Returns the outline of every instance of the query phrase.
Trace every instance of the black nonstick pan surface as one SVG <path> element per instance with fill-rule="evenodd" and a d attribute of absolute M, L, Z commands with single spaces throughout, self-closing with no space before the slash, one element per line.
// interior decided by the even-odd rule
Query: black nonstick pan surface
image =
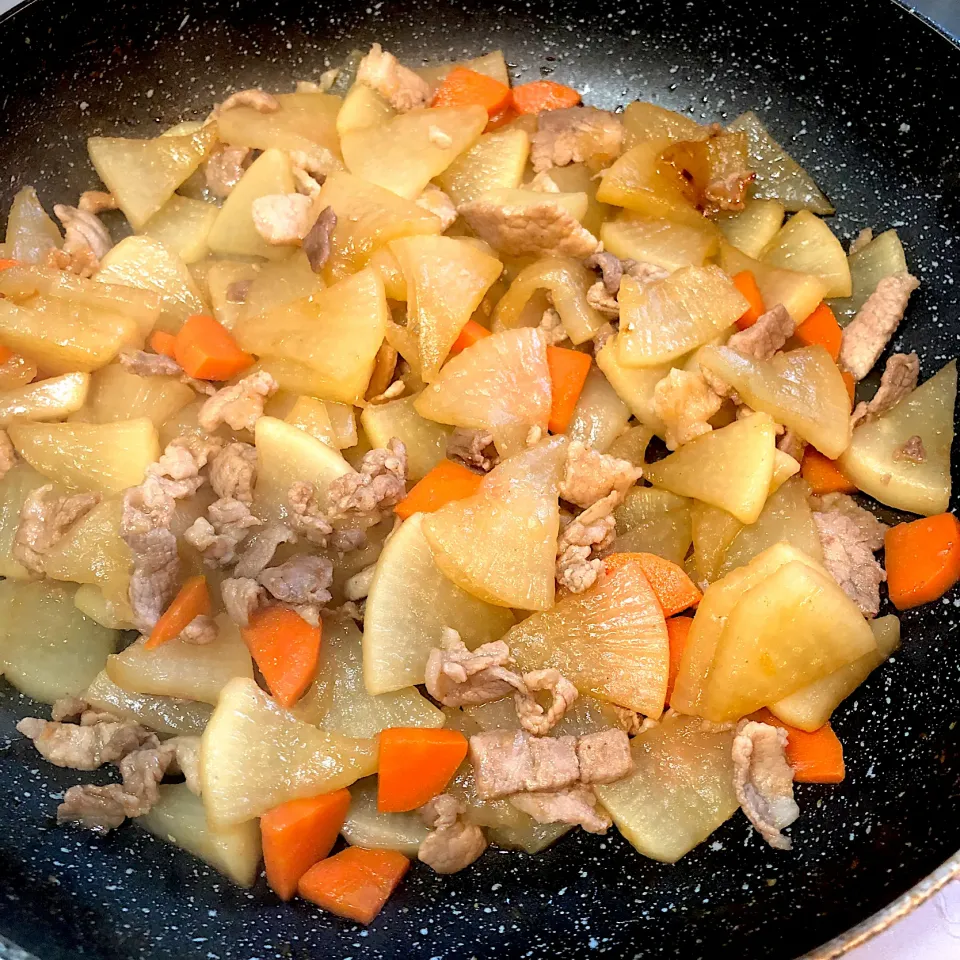
<path fill-rule="evenodd" d="M 4 211 L 17 188 L 35 183 L 45 204 L 72 201 L 95 182 L 84 139 L 93 134 L 149 136 L 184 117 L 201 118 L 228 90 L 252 86 L 285 90 L 377 40 L 412 64 L 503 49 L 516 81 L 552 76 L 581 90 L 587 102 L 611 109 L 641 97 L 713 122 L 756 108 L 777 138 L 809 169 L 838 206 L 833 229 L 850 238 L 863 226 L 899 229 L 912 270 L 924 281 L 894 347 L 919 352 L 924 377 L 960 352 L 960 309 L 957 302 L 960 50 L 891 0 L 728 0 L 453 2 L 449 0 L 369 0 L 356 4 L 296 0 L 161 2 L 35 0 L 0 22 L 0 202 Z M 261 881 L 252 892 L 239 890 L 188 856 L 128 825 L 102 839 L 54 824 L 58 797 L 81 776 L 46 765 L 13 728 L 17 718 L 39 709 L 4 685 L 0 693 L 0 932 L 44 960 L 347 958 L 589 957 L 795 959 L 880 911 L 960 849 L 960 655 L 960 592 L 941 601 L 903 616 L 904 648 L 838 711 L 833 723 L 846 748 L 848 779 L 837 787 L 801 786 L 792 854 L 769 850 L 739 814 L 679 864 L 666 866 L 641 858 L 614 832 L 602 839 L 577 832 L 537 857 L 490 850 L 478 865 L 451 879 L 416 866 L 370 930 L 362 930 L 300 902 L 282 905 Z"/>

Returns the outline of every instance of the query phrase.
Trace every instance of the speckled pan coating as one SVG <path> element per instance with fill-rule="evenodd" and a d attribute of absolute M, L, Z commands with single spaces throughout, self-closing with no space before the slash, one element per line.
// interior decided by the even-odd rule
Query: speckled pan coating
<path fill-rule="evenodd" d="M 899 228 L 912 268 L 924 281 L 896 346 L 919 351 L 924 377 L 958 353 L 956 100 L 960 52 L 887 0 L 589 2 L 379 2 L 158 2 L 41 0 L 0 26 L 0 202 L 5 210 L 16 188 L 34 182 L 47 207 L 95 184 L 83 143 L 90 134 L 150 135 L 185 116 L 200 117 L 228 90 L 255 85 L 286 89 L 376 39 L 407 59 L 454 58 L 503 47 L 517 81 L 551 75 L 584 91 L 586 101 L 609 108 L 643 97 L 711 122 L 754 107 L 839 206 L 834 229 L 850 238 L 863 226 Z M 54 824 L 59 794 L 82 775 L 48 767 L 14 731 L 14 721 L 34 707 L 5 688 L 0 695 L 0 930 L 45 960 L 73 958 L 361 958 L 575 957 L 792 958 L 840 933 L 908 889 L 960 847 L 960 754 L 955 723 L 960 712 L 959 598 L 956 591 L 934 607 L 904 616 L 904 649 L 839 711 L 835 725 L 846 747 L 849 777 L 841 787 L 799 787 L 802 818 L 793 829 L 795 853 L 774 853 L 760 842 L 740 814 L 675 867 L 643 860 L 615 833 L 604 839 L 578 833 L 537 858 L 490 851 L 478 866 L 451 880 L 416 866 L 370 931 L 340 922 L 300 902 L 282 906 L 261 883 L 250 893 L 235 889 L 190 858 L 128 826 L 102 840 Z"/>

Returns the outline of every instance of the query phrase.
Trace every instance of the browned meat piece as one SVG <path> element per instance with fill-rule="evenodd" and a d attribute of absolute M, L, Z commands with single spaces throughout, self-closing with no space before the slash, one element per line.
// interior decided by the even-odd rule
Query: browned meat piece
<path fill-rule="evenodd" d="M 723 401 L 708 384 L 701 374 L 675 368 L 655 385 L 653 398 L 654 412 L 665 424 L 665 442 L 670 451 L 714 429 L 708 421 L 719 411 Z"/>
<path fill-rule="evenodd" d="M 89 710 L 89 704 L 82 697 L 68 696 L 56 701 L 51 708 L 51 719 L 55 722 L 68 722 L 72 723 L 79 722 L 82 715 Z"/>
<path fill-rule="evenodd" d="M 56 204 L 53 211 L 65 229 L 64 243 L 61 249 L 51 251 L 52 262 L 55 267 L 75 273 L 82 277 L 91 277 L 99 268 L 100 262 L 114 245 L 109 233 L 95 214 L 70 206 Z"/>
<path fill-rule="evenodd" d="M 544 311 L 538 328 L 543 335 L 548 346 L 556 346 L 568 340 L 568 335 L 557 309 L 550 307 Z"/>
<path fill-rule="evenodd" d="M 584 261 L 584 265 L 590 269 L 600 269 L 602 276 L 602 283 L 607 293 L 614 297 L 618 294 L 625 267 L 623 262 L 612 253 L 604 251 L 593 254 Z"/>
<path fill-rule="evenodd" d="M 215 620 L 207 615 L 198 615 L 184 628 L 179 637 L 182 641 L 198 645 L 204 645 L 214 642 L 218 635 L 218 628 Z"/>
<path fill-rule="evenodd" d="M 862 507 L 849 495 L 838 493 L 832 493 L 817 497 L 811 497 L 811 508 L 817 512 L 837 512 L 842 514 L 855 524 L 857 531 L 857 538 L 863 541 L 871 550 L 876 551 L 883 548 L 887 525 L 882 522 L 870 511 Z"/>
<path fill-rule="evenodd" d="M 272 376 L 265 371 L 261 370 L 242 379 L 235 385 L 221 388 L 201 406 L 198 418 L 200 426 L 208 432 L 213 432 L 221 423 L 225 423 L 234 430 L 253 430 L 257 421 L 263 414 L 264 401 L 277 391 L 278 385 Z"/>
<path fill-rule="evenodd" d="M 913 435 L 900 447 L 895 451 L 893 457 L 894 461 L 905 461 L 918 464 L 926 462 L 926 453 L 922 438 L 918 435 Z"/>
<path fill-rule="evenodd" d="M 620 312 L 619 303 L 616 295 L 610 293 L 602 280 L 593 284 L 588 288 L 586 298 L 588 305 L 606 317 L 613 319 L 619 318 Z"/>
<path fill-rule="evenodd" d="M 291 527 L 295 532 L 304 536 L 311 542 L 322 547 L 327 545 L 327 539 L 333 532 L 333 528 L 315 494 L 315 490 L 312 484 L 299 481 L 292 485 L 288 493 L 288 501 L 291 511 L 289 519 Z"/>
<path fill-rule="evenodd" d="M 247 505 L 239 500 L 224 498 L 216 501 L 208 507 L 207 518 L 199 517 L 183 534 L 184 539 L 200 552 L 209 565 L 225 567 L 236 562 L 237 549 L 253 528 L 260 526 L 262 521 L 252 515 Z"/>
<path fill-rule="evenodd" d="M 429 655 L 425 672 L 425 685 L 430 696 L 444 705 L 454 707 L 479 704 L 500 699 L 515 691 L 526 694 L 526 689 L 520 676 L 506 668 L 513 661 L 505 642 L 499 641 L 483 644 L 474 651 L 469 651 L 455 630 L 447 628 L 443 631 L 442 648 L 434 648 Z"/>
<path fill-rule="evenodd" d="M 777 448 L 781 451 L 794 458 L 798 463 L 802 460 L 807 444 L 800 436 L 788 428 L 777 441 Z"/>
<path fill-rule="evenodd" d="M 261 237 L 272 245 L 298 245 L 310 231 L 313 202 L 311 198 L 298 193 L 272 194 L 259 197 L 253 201 L 251 210 L 254 226 Z"/>
<path fill-rule="evenodd" d="M 255 578 L 270 564 L 278 547 L 285 543 L 296 543 L 297 537 L 285 524 L 273 523 L 260 530 L 253 536 L 241 555 L 234 570 L 234 576 L 241 578 Z"/>
<path fill-rule="evenodd" d="M 200 473 L 212 455 L 220 451 L 222 443 L 219 439 L 182 436 L 168 444 L 159 460 L 147 468 L 147 476 L 157 479 L 166 494 L 176 500 L 191 497 L 203 484 L 206 480 Z"/>
<path fill-rule="evenodd" d="M 559 792 L 519 793 L 509 797 L 509 803 L 530 816 L 539 823 L 566 823 L 581 826 L 585 831 L 596 834 L 605 834 L 612 824 L 612 820 L 603 808 L 597 808 L 597 797 L 592 787 L 577 783 Z"/>
<path fill-rule="evenodd" d="M 99 493 L 87 493 L 53 496 L 54 484 L 45 484 L 29 494 L 23 504 L 12 550 L 13 556 L 32 573 L 43 574 L 43 555 L 53 547 L 65 534 L 72 524 L 90 512 L 100 501 Z"/>
<path fill-rule="evenodd" d="M 526 673 L 521 678 L 527 692 L 518 691 L 514 694 L 517 713 L 521 727 L 530 734 L 536 736 L 544 736 L 551 731 L 578 697 L 578 691 L 574 684 L 562 676 L 560 672 L 553 667 Z M 535 696 L 535 691 L 549 691 L 552 695 L 552 701 L 548 709 L 544 709 Z"/>
<path fill-rule="evenodd" d="M 619 726 L 630 738 L 637 735 L 643 730 L 644 719 L 642 715 L 633 710 L 616 705 L 613 706 Z"/>
<path fill-rule="evenodd" d="M 488 844 L 480 827 L 464 822 L 461 818 L 466 809 L 465 804 L 448 794 L 442 794 L 435 797 L 419 810 L 421 817 L 431 831 L 420 845 L 417 858 L 440 874 L 452 874 L 469 866 L 481 856 Z"/>
<path fill-rule="evenodd" d="M 894 407 L 916 388 L 920 370 L 919 359 L 916 353 L 906 354 L 897 353 L 891 356 L 887 361 L 877 392 L 869 402 L 860 402 L 852 414 L 852 422 L 854 426 L 863 420 L 879 417 Z"/>
<path fill-rule="evenodd" d="M 855 380 L 862 380 L 874 366 L 889 341 L 896 331 L 904 315 L 911 293 L 919 287 L 919 280 L 908 273 L 900 273 L 883 279 L 850 324 L 843 331 L 839 361 L 840 366 L 852 374 Z"/>
<path fill-rule="evenodd" d="M 312 269 L 315 273 L 319 273 L 325 265 L 329 257 L 331 248 L 331 237 L 337 223 L 336 215 L 331 207 L 327 206 L 320 213 L 312 226 L 303 239 L 302 247 Z"/>
<path fill-rule="evenodd" d="M 0 481 L 17 462 L 17 455 L 6 431 L 0 428 Z"/>
<path fill-rule="evenodd" d="M 709 182 L 704 190 L 704 211 L 707 216 L 712 215 L 721 211 L 738 211 L 743 210 L 747 194 L 747 189 L 756 178 L 756 172 L 743 168 L 731 170 Z"/>
<path fill-rule="evenodd" d="M 248 627 L 250 617 L 266 599 L 266 593 L 256 580 L 242 577 L 224 579 L 221 585 L 221 594 L 226 612 L 232 621 L 242 627 Z"/>
<path fill-rule="evenodd" d="M 325 605 L 331 598 L 329 588 L 333 578 L 333 564 L 327 557 L 299 555 L 276 567 L 269 567 L 260 573 L 258 580 L 275 599 L 295 606 L 306 605 Z"/>
<path fill-rule="evenodd" d="M 441 232 L 445 232 L 456 220 L 458 216 L 456 207 L 448 195 L 434 185 L 430 184 L 424 190 L 415 202 L 419 206 L 433 214 L 441 221 Z M 437 133 L 441 133 L 449 142 L 450 138 L 438 130 Z"/>
<path fill-rule="evenodd" d="M 74 823 L 97 834 L 104 834 L 120 826 L 126 818 L 125 795 L 121 784 L 110 784 L 105 786 L 85 785 L 76 785 L 68 788 L 57 811 L 58 823 Z"/>
<path fill-rule="evenodd" d="M 207 187 L 215 196 L 223 198 L 228 196 L 243 176 L 252 157 L 252 151 L 246 147 L 223 146 L 208 158 L 204 167 L 204 174 Z"/>
<path fill-rule="evenodd" d="M 109 192 L 90 190 L 82 194 L 77 205 L 77 210 L 97 216 L 101 213 L 118 210 L 119 205 L 115 197 Z"/>
<path fill-rule="evenodd" d="M 156 744 L 156 738 L 150 731 L 135 722 L 113 718 L 86 725 L 45 721 L 38 718 L 26 717 L 17 724 L 17 730 L 32 741 L 40 754 L 51 763 L 57 766 L 81 770 L 94 770 L 108 762 L 119 760 L 146 743 Z"/>
<path fill-rule="evenodd" d="M 879 611 L 880 602 L 879 585 L 887 579 L 885 572 L 872 553 L 883 545 L 883 537 L 865 524 L 860 524 L 848 514 L 837 510 L 830 510 L 825 512 L 814 512 L 813 517 L 823 549 L 823 564 L 850 599 L 856 603 L 866 617 L 875 617 Z M 886 529 L 883 525 L 871 517 L 877 526 Z"/>
<path fill-rule="evenodd" d="M 358 602 L 365 599 L 368 595 L 378 566 L 374 562 L 348 579 L 344 585 L 344 596 L 348 602 Z"/>
<path fill-rule="evenodd" d="M 532 135 L 530 157 L 534 170 L 538 172 L 573 163 L 589 162 L 597 169 L 607 166 L 621 154 L 624 130 L 621 118 L 613 113 L 591 107 L 578 106 L 564 109 L 541 112 L 538 117 L 538 130 Z"/>
<path fill-rule="evenodd" d="M 505 255 L 512 257 L 535 256 L 568 256 L 583 260 L 597 250 L 598 242 L 569 212 L 544 194 L 544 198 L 535 202 L 500 205 L 482 198 L 465 203 L 458 208 L 461 215 L 476 235 Z"/>
<path fill-rule="evenodd" d="M 761 360 L 769 360 L 780 350 L 794 333 L 795 323 L 783 304 L 777 304 L 765 312 L 753 325 L 742 331 L 733 334 L 727 342 L 727 346 L 746 356 Z"/>
<path fill-rule="evenodd" d="M 210 483 L 218 497 L 235 499 L 250 505 L 253 501 L 253 490 L 256 474 L 257 457 L 255 448 L 249 444 L 236 442 L 227 445 L 213 460 L 209 473 Z"/>
<path fill-rule="evenodd" d="M 360 62 L 357 72 L 356 81 L 370 87 L 388 101 L 393 108 L 401 113 L 427 106 L 431 96 L 431 89 L 429 84 L 415 72 L 405 67 L 391 54 L 383 50 L 379 43 L 373 43 L 369 52 Z"/>
<path fill-rule="evenodd" d="M 610 784 L 625 777 L 633 770 L 633 762 L 628 734 L 623 730 L 611 728 L 578 737 L 576 748 L 580 772 L 580 782 L 587 784 Z"/>
<path fill-rule="evenodd" d="M 232 94 L 215 109 L 215 114 L 238 107 L 249 107 L 261 113 L 267 114 L 276 112 L 281 109 L 281 104 L 274 96 L 258 88 L 240 90 Z"/>
<path fill-rule="evenodd" d="M 613 337 L 617 332 L 612 323 L 607 322 L 600 327 L 594 335 L 593 340 L 593 352 L 595 357 L 599 353 L 611 337 Z"/>
<path fill-rule="evenodd" d="M 184 371 L 174 359 L 160 354 L 150 353 L 143 350 L 124 349 L 119 352 L 118 359 L 122 367 L 129 372 L 141 376 L 180 376 Z"/>
<path fill-rule="evenodd" d="M 469 758 L 474 767 L 477 793 L 481 799 L 492 799 L 527 792 L 557 792 L 575 783 L 579 776 L 575 737 L 570 736 L 536 738 L 521 730 L 496 730 L 470 736 Z"/>
<path fill-rule="evenodd" d="M 446 448 L 446 454 L 449 459 L 460 463 L 477 472 L 487 473 L 498 463 L 498 458 L 491 434 L 476 429 L 456 428 L 448 438 Z"/>
<path fill-rule="evenodd" d="M 868 227 L 861 230 L 855 239 L 849 245 L 848 255 L 851 256 L 858 252 L 871 243 L 874 238 L 873 229 Z"/>
<path fill-rule="evenodd" d="M 786 759 L 785 751 L 787 739 L 786 731 L 767 724 L 744 720 L 739 723 L 733 745 L 734 781 L 737 798 L 746 816 L 771 847 L 782 850 L 791 850 L 791 840 L 780 832 L 792 823 L 799 817 L 799 808 L 794 799 L 793 790 L 793 771 Z"/>
<path fill-rule="evenodd" d="M 616 527 L 613 511 L 622 501 L 622 495 L 614 491 L 588 508 L 570 522 L 562 532 L 558 540 L 557 569 L 557 583 L 574 593 L 580 593 L 593 586 L 603 569 L 603 562 L 598 555 L 611 546 L 615 537 Z"/>
<path fill-rule="evenodd" d="M 348 518 L 355 517 L 372 524 L 383 518 L 384 511 L 396 505 L 406 494 L 407 455 L 403 442 L 393 437 L 385 447 L 369 451 L 363 457 L 358 471 L 338 477 L 329 486 L 330 518 Z"/>
<path fill-rule="evenodd" d="M 615 491 L 622 499 L 626 492 L 642 477 L 642 469 L 625 460 L 599 453 L 578 440 L 569 442 L 564 475 L 559 486 L 560 498 L 582 508 L 589 507 Z"/>

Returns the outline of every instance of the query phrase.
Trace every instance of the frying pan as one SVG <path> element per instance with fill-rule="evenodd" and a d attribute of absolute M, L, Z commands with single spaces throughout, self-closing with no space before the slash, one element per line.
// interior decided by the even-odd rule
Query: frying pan
<path fill-rule="evenodd" d="M 960 824 L 960 751 L 955 727 L 960 699 L 960 660 L 954 651 L 960 603 L 955 595 L 903 616 L 904 648 L 837 712 L 834 725 L 846 747 L 848 779 L 837 787 L 802 786 L 792 854 L 769 850 L 739 814 L 676 866 L 662 865 L 637 856 L 615 831 L 603 839 L 577 832 L 537 857 L 490 850 L 480 863 L 451 880 L 416 867 L 369 931 L 338 920 L 298 901 L 284 906 L 260 883 L 251 893 L 237 889 L 188 856 L 130 826 L 100 838 L 54 824 L 58 795 L 81 776 L 46 765 L 13 729 L 16 719 L 38 708 L 6 687 L 0 693 L 0 931 L 41 958 L 265 960 L 269 958 L 585 957 L 592 953 L 645 958 L 738 956 L 749 958 L 834 958 L 959 873 Z M 958 352 L 957 221 L 960 165 L 954 112 L 960 51 L 905 9 L 887 0 L 805 0 L 801 3 L 685 0 L 507 0 L 461 5 L 448 0 L 368 0 L 360 5 L 296 0 L 171 0 L 150 4 L 110 0 L 37 0 L 0 22 L 0 157 L 2 209 L 22 185 L 34 183 L 44 203 L 69 202 L 96 182 L 83 145 L 88 134 L 150 136 L 184 117 L 201 117 L 228 89 L 255 86 L 286 89 L 376 40 L 409 61 L 459 58 L 502 47 L 516 81 L 553 76 L 583 91 L 587 101 L 609 109 L 641 97 L 713 122 L 754 107 L 838 205 L 833 229 L 849 238 L 862 226 L 897 227 L 922 286 L 895 347 L 919 352 L 925 377 Z"/>

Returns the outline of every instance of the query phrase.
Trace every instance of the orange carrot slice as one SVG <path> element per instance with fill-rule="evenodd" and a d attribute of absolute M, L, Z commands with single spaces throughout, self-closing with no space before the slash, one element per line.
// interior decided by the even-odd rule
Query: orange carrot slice
<path fill-rule="evenodd" d="M 431 470 L 414 486 L 403 500 L 395 506 L 395 512 L 402 520 L 418 512 L 427 513 L 436 511 L 448 503 L 471 496 L 478 491 L 482 478 L 462 465 L 449 460 L 443 460 Z"/>
<path fill-rule="evenodd" d="M 200 575 L 192 577 L 185 582 L 176 596 L 158 620 L 145 644 L 145 649 L 154 649 L 178 636 L 195 617 L 209 614 L 211 609 L 209 593 L 205 577 Z"/>
<path fill-rule="evenodd" d="M 310 624 L 291 609 L 278 606 L 268 606 L 252 614 L 248 627 L 242 628 L 241 634 L 274 699 L 283 707 L 291 707 L 300 698 L 314 678 L 320 651 L 321 629 Z"/>
<path fill-rule="evenodd" d="M 806 346 L 821 345 L 828 351 L 835 363 L 839 356 L 842 337 L 842 331 L 831 309 L 827 304 L 822 302 L 796 329 L 794 335 L 797 340 Z"/>
<path fill-rule="evenodd" d="M 510 87 L 494 78 L 462 66 L 452 68 L 434 95 L 432 107 L 462 107 L 478 105 L 486 109 L 489 115 L 494 116 L 511 104 Z"/>
<path fill-rule="evenodd" d="M 614 553 L 605 558 L 606 571 L 608 575 L 626 563 L 635 561 L 639 563 L 666 617 L 671 617 L 698 603 L 703 596 L 683 569 L 671 561 L 650 553 Z"/>
<path fill-rule="evenodd" d="M 765 307 L 762 296 L 755 278 L 751 271 L 741 271 L 732 277 L 732 281 L 738 290 L 750 304 L 749 308 L 736 322 L 738 329 L 743 330 L 753 325 L 765 311 Z"/>
<path fill-rule="evenodd" d="M 367 925 L 374 920 L 409 868 L 409 860 L 399 852 L 388 850 L 369 850 L 358 847 L 351 847 L 316 864 L 305 873 L 298 885 L 299 895 L 331 913 Z"/>
<path fill-rule="evenodd" d="M 451 355 L 458 353 L 482 339 L 490 336 L 492 332 L 473 320 L 468 320 L 450 350 Z"/>
<path fill-rule="evenodd" d="M 468 747 L 467 739 L 459 731 L 444 729 L 412 728 L 391 728 L 381 731 L 379 741 L 378 790 L 377 805 L 380 812 L 407 812 L 418 808 L 443 791 L 466 756 Z"/>
<path fill-rule="evenodd" d="M 845 777 L 845 765 L 842 745 L 829 723 L 813 732 L 806 732 L 785 724 L 765 708 L 752 715 L 750 719 L 769 724 L 788 731 L 786 758 L 793 768 L 795 782 L 831 784 L 842 782 Z"/>
<path fill-rule="evenodd" d="M 260 819 L 263 852 L 268 884 L 281 899 L 290 901 L 296 893 L 299 881 L 312 866 L 329 855 L 337 839 L 350 807 L 351 798 L 348 790 L 341 789 L 328 794 L 290 801 L 263 814 Z"/>
<path fill-rule="evenodd" d="M 670 653 L 668 683 L 667 693 L 665 702 L 669 705 L 676 680 L 678 674 L 683 653 L 686 646 L 690 629 L 693 623 L 693 617 L 676 616 L 666 620 L 666 623 L 670 645 Z"/>
<path fill-rule="evenodd" d="M 906 610 L 938 599 L 960 580 L 960 523 L 953 514 L 947 513 L 893 526 L 887 532 L 885 538 L 885 561 L 889 594 L 892 603 L 900 610 Z"/>
<path fill-rule="evenodd" d="M 199 379 L 216 380 L 228 380 L 253 363 L 253 357 L 241 350 L 232 336 L 220 323 L 210 316 L 198 314 L 189 317 L 176 336 L 175 358 L 188 376 Z"/>
<path fill-rule="evenodd" d="M 813 493 L 819 495 L 835 492 L 846 493 L 853 493 L 858 489 L 855 484 L 846 477 L 837 466 L 835 462 L 825 457 L 811 446 L 806 446 L 801 464 L 801 475 L 809 484 Z"/>
<path fill-rule="evenodd" d="M 515 87 L 512 92 L 513 106 L 518 114 L 533 114 L 576 106 L 581 100 L 580 94 L 572 88 L 549 80 L 540 80 Z"/>
<path fill-rule="evenodd" d="M 173 335 L 167 332 L 161 331 L 155 331 L 151 336 L 149 342 L 152 349 L 158 354 L 166 356 L 171 358 L 175 358 L 176 352 L 176 344 L 177 338 Z"/>
<path fill-rule="evenodd" d="M 551 410 L 548 422 L 548 429 L 555 434 L 561 434 L 565 432 L 573 415 L 592 363 L 592 359 L 589 354 L 561 347 L 547 346 L 547 360 L 551 381 Z"/>
<path fill-rule="evenodd" d="M 841 376 L 848 393 L 849 394 L 851 410 L 853 409 L 855 398 L 856 382 L 853 376 L 849 371 L 841 370 Z"/>

